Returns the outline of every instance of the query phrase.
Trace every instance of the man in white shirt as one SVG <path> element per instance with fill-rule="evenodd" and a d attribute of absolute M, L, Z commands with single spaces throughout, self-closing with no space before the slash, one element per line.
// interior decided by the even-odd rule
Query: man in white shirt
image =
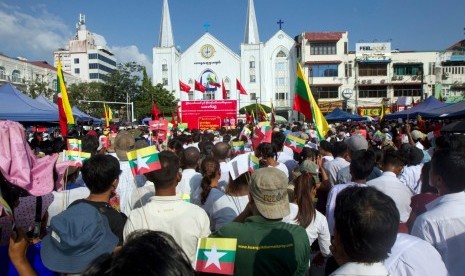
<path fill-rule="evenodd" d="M 326 167 L 331 186 L 333 186 L 338 183 L 337 182 L 337 175 L 339 171 L 340 170 L 350 165 L 350 162 L 349 162 L 345 159 L 348 158 L 349 153 L 347 144 L 343 142 L 336 142 L 334 146 L 335 157 L 334 160 L 330 161 L 327 165 Z"/>
<path fill-rule="evenodd" d="M 212 157 L 216 159 L 220 164 L 221 174 L 218 185 L 218 187 L 221 191 L 225 191 L 227 184 L 228 186 L 229 180 L 229 172 L 227 164 L 227 162 L 230 156 L 230 152 L 231 148 L 229 144 L 224 142 L 219 142 L 214 145 L 214 146 L 212 150 Z"/>
<path fill-rule="evenodd" d="M 385 276 L 390 275 L 383 264 L 396 240 L 397 232 L 399 221 L 399 214 L 395 205 L 392 199 L 375 189 L 370 187 L 350 187 L 341 192 L 336 201 L 336 205 L 334 214 L 335 218 L 335 235 L 332 242 L 331 251 L 337 263 L 340 267 L 330 275 L 332 276 L 341 275 L 360 275 Z"/>
<path fill-rule="evenodd" d="M 401 182 L 397 177 L 402 171 L 404 164 L 402 157 L 398 151 L 386 152 L 383 161 L 383 174 L 379 177 L 367 182 L 367 186 L 371 186 L 374 187 L 385 194 L 389 196 L 393 199 L 400 214 L 400 222 L 402 223 L 406 223 L 410 215 L 411 210 L 410 203 L 412 194 L 408 187 Z M 403 233 L 408 233 L 408 227 L 404 224 L 402 230 Z"/>
<path fill-rule="evenodd" d="M 114 145 L 115 152 L 120 164 L 121 173 L 119 179 L 119 184 L 116 190 L 120 203 L 120 209 L 124 214 L 128 216 L 131 211 L 131 207 L 130 202 L 132 193 L 137 187 L 128 161 L 127 152 L 135 149 L 135 139 L 133 135 L 126 131 L 120 131 L 115 138 L 115 147 Z"/>
<path fill-rule="evenodd" d="M 416 218 L 411 234 L 423 239 L 433 245 L 441 255 L 444 262 L 450 274 L 454 276 L 462 275 L 465 271 L 465 263 L 464 259 L 465 253 L 465 184 L 464 178 L 465 166 L 465 153 L 457 150 L 448 150 L 444 149 L 435 152 L 431 162 L 430 176 L 430 184 L 438 190 L 440 197 L 426 205 L 427 212 Z"/>
<path fill-rule="evenodd" d="M 424 276 L 447 276 L 449 275 L 444 263 L 440 255 L 435 248 L 425 241 L 416 237 L 407 234 L 399 233 L 398 232 L 396 242 L 392 248 L 388 258 L 384 262 L 385 267 L 386 267 L 391 275 L 400 276 L 415 276 L 419 275 Z"/>
<path fill-rule="evenodd" d="M 176 195 L 176 186 L 182 176 L 179 170 L 179 159 L 174 153 L 167 151 L 159 152 L 159 158 L 161 165 L 161 169 L 146 174 L 147 179 L 155 183 L 155 195 L 148 201 L 146 205 L 131 212 L 125 225 L 123 235 L 125 239 L 131 232 L 141 229 L 146 229 L 166 232 L 172 236 L 185 252 L 193 265 L 194 265 L 197 244 L 199 239 L 210 235 L 210 222 L 208 217 L 203 209 L 193 204 L 186 202 Z"/>
<path fill-rule="evenodd" d="M 197 148 L 193 147 L 189 147 L 184 149 L 182 157 L 182 164 L 184 168 L 182 172 L 182 179 L 178 184 L 176 188 L 176 194 L 186 199 L 189 198 L 191 203 L 195 198 L 194 191 L 196 191 L 200 185 L 202 179 L 202 175 L 196 171 L 199 164 L 200 156 L 200 152 Z"/>
<path fill-rule="evenodd" d="M 424 155 L 422 151 L 416 147 L 405 143 L 402 147 L 401 151 L 403 151 L 407 159 L 407 165 L 399 177 L 400 181 L 409 188 L 414 195 L 420 193 L 422 184 L 421 183 L 421 171 L 423 166 L 422 161 Z"/>
<path fill-rule="evenodd" d="M 355 152 L 352 157 L 352 161 L 350 164 L 350 170 L 352 177 L 352 181 L 348 183 L 335 185 L 332 187 L 329 193 L 326 208 L 326 215 L 328 222 L 329 230 L 332 236 L 334 235 L 334 227 L 335 223 L 334 212 L 336 203 L 336 199 L 339 193 L 345 189 L 352 186 L 359 186 L 366 187 L 366 179 L 371 172 L 375 164 L 375 157 L 373 151 L 361 150 Z"/>

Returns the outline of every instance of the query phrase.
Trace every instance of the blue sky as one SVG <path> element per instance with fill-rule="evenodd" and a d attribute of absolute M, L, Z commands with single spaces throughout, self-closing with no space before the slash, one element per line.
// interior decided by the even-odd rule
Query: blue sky
<path fill-rule="evenodd" d="M 464 38 L 465 18 L 462 14 L 465 10 L 465 0 L 396 0 L 384 1 L 380 0 L 324 1 L 296 0 L 255 0 L 255 7 L 261 41 L 267 41 L 278 29 L 276 22 L 281 18 L 284 22 L 283 29 L 292 37 L 302 32 L 349 31 L 349 48 L 354 49 L 357 42 L 385 41 L 392 40 L 392 49 L 407 50 L 442 50 Z M 157 43 L 160 23 L 162 0 L 134 0 L 130 1 L 90 0 L 0 0 L 0 52 L 13 57 L 22 56 L 32 60 L 44 60 L 51 61 L 53 50 L 58 47 L 63 47 L 68 39 L 73 35 L 79 13 L 85 13 L 88 30 L 104 36 L 110 48 L 114 50 L 120 61 L 135 60 L 145 65 L 150 65 L 152 58 L 152 46 Z M 247 0 L 169 0 L 175 42 L 183 51 L 204 33 L 203 24 L 208 21 L 211 25 L 209 32 L 238 53 L 243 36 L 247 5 Z"/>

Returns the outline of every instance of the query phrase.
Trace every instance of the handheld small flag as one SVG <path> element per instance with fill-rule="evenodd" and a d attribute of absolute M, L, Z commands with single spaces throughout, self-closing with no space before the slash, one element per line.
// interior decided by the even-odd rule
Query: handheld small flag
<path fill-rule="evenodd" d="M 259 160 L 255 155 L 251 154 L 249 156 L 249 171 L 252 172 L 257 171 L 255 170 L 259 169 Z"/>
<path fill-rule="evenodd" d="M 233 142 L 232 144 L 233 152 L 236 154 L 243 154 L 245 151 L 245 146 L 243 141 L 239 141 L 237 142 Z"/>
<path fill-rule="evenodd" d="M 187 123 L 179 123 L 178 125 L 178 129 L 181 131 L 183 131 L 188 128 L 188 127 Z"/>
<path fill-rule="evenodd" d="M 191 203 L 189 202 L 191 202 L 190 195 L 191 194 L 179 194 L 180 197 L 183 201 Z"/>
<path fill-rule="evenodd" d="M 295 152 L 299 153 L 302 152 L 303 148 L 305 145 L 305 140 L 292 135 L 287 135 L 286 139 L 285 140 L 284 145 L 290 148 Z"/>
<path fill-rule="evenodd" d="M 252 144 L 255 149 L 260 143 L 271 143 L 272 133 L 272 129 L 268 122 L 268 125 L 263 125 L 255 128 L 252 139 Z"/>
<path fill-rule="evenodd" d="M 237 243 L 237 239 L 227 238 L 202 238 L 198 240 L 198 245 L 195 264 L 195 270 L 199 272 L 213 273 L 217 274 L 230 275 L 234 275 L 234 264 L 235 260 Z"/>
<path fill-rule="evenodd" d="M 251 133 L 251 130 L 246 127 L 244 127 L 241 132 L 240 136 L 246 136 L 244 137 L 249 138 Z"/>
<path fill-rule="evenodd" d="M 82 144 L 81 140 L 77 139 L 68 139 L 67 142 L 67 149 L 71 151 L 82 151 Z"/>
<path fill-rule="evenodd" d="M 84 161 L 90 158 L 91 156 L 91 154 L 89 153 L 78 151 L 67 150 L 65 154 L 67 159 L 67 160 L 72 161 L 72 166 L 81 167 L 82 167 Z"/>
<path fill-rule="evenodd" d="M 128 152 L 127 153 L 128 159 L 130 166 L 133 175 L 138 175 L 146 173 L 157 170 L 161 168 L 161 164 L 159 158 L 155 145 L 147 147 Z"/>

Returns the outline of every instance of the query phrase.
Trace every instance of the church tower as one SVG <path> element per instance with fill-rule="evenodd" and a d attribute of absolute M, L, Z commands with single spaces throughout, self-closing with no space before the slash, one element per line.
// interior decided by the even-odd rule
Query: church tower
<path fill-rule="evenodd" d="M 261 97 L 263 87 L 262 83 L 263 55 L 263 43 L 260 42 L 254 5 L 254 0 L 248 0 L 248 4 L 245 28 L 244 36 L 244 40 L 241 46 L 241 82 L 249 93 L 250 101 L 255 102 L 256 98 Z M 259 102 L 266 100 L 263 98 L 259 98 Z"/>
<path fill-rule="evenodd" d="M 180 54 L 175 45 L 169 9 L 168 0 L 163 0 L 162 14 L 160 27 L 159 40 L 157 46 L 153 48 L 153 76 L 152 80 L 154 84 L 162 83 L 168 91 L 177 90 L 178 84 L 178 62 Z"/>

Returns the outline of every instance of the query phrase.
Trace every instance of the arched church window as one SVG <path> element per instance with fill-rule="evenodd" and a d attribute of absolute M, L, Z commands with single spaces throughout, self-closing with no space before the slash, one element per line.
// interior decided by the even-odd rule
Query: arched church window
<path fill-rule="evenodd" d="M 276 57 L 280 58 L 278 57 L 285 58 L 288 56 L 284 53 L 284 50 L 283 52 L 282 50 L 278 52 L 276 56 Z"/>
<path fill-rule="evenodd" d="M 249 65 L 250 70 L 251 69 L 255 68 L 255 58 L 253 56 L 250 58 Z"/>
<path fill-rule="evenodd" d="M 168 67 L 167 64 L 162 64 L 162 71 L 164 72 L 168 71 Z"/>
<path fill-rule="evenodd" d="M 13 70 L 12 73 L 12 81 L 15 82 L 20 82 L 21 78 L 21 74 L 19 70 Z"/>
<path fill-rule="evenodd" d="M 5 68 L 2 66 L 0 66 L 0 79 L 4 80 L 6 78 L 5 73 Z"/>

